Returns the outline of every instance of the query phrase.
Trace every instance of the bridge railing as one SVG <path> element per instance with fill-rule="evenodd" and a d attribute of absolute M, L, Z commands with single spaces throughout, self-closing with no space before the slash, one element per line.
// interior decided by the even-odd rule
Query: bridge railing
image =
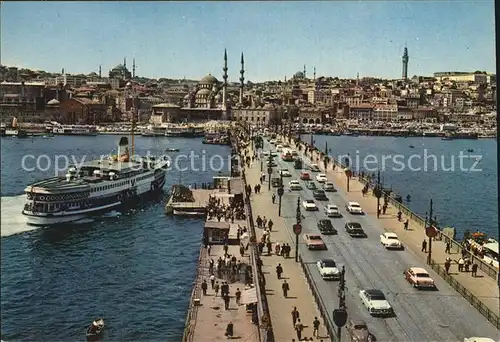
<path fill-rule="evenodd" d="M 200 289 L 198 283 L 199 276 L 203 269 L 204 265 L 202 265 L 204 258 L 204 254 L 206 251 L 203 245 L 201 246 L 199 255 L 196 274 L 194 280 L 193 288 L 191 294 L 189 303 L 188 314 L 185 321 L 185 327 L 183 337 L 183 342 L 192 342 L 194 337 L 194 324 L 191 323 L 196 321 L 198 311 L 198 307 L 193 300 L 200 297 Z"/>

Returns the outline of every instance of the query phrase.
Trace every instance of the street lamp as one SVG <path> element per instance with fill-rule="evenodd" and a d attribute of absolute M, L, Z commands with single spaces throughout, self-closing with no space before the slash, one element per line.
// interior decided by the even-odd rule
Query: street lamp
<path fill-rule="evenodd" d="M 281 209 L 282 201 L 282 197 L 284 193 L 284 190 L 283 185 L 282 183 L 280 187 L 279 187 L 277 191 L 279 199 L 279 210 L 278 215 L 281 216 Z"/>
<path fill-rule="evenodd" d="M 378 171 L 377 176 L 377 183 L 375 188 L 373 192 L 374 194 L 377 199 L 377 218 L 381 217 L 380 216 L 380 199 L 382 195 L 382 191 L 380 183 L 380 171 Z"/>
<path fill-rule="evenodd" d="M 300 196 L 297 200 L 296 217 L 296 223 L 294 226 L 294 232 L 296 236 L 295 247 L 295 261 L 298 262 L 298 257 L 299 235 L 300 235 L 302 231 L 301 220 L 300 201 Z"/>
<path fill-rule="evenodd" d="M 347 166 L 344 171 L 347 179 L 347 192 L 349 192 L 350 179 L 352 175 L 352 172 Z"/>
<path fill-rule="evenodd" d="M 269 179 L 268 180 L 268 191 L 272 190 L 271 189 L 271 176 L 273 171 L 272 164 L 272 155 L 270 150 L 269 155 L 268 166 L 267 170 Z"/>
<path fill-rule="evenodd" d="M 347 315 L 345 299 L 345 266 L 343 266 L 340 275 L 340 279 L 338 291 L 339 303 L 339 308 L 333 311 L 333 320 L 337 327 L 337 340 L 340 342 L 341 340 L 341 328 L 346 325 L 347 319 Z"/>
<path fill-rule="evenodd" d="M 437 236 L 437 231 L 435 227 L 434 226 L 434 222 L 432 217 L 433 211 L 433 202 L 431 198 L 430 203 L 430 207 L 429 211 L 428 224 L 427 223 L 427 218 L 426 216 L 425 232 L 427 237 L 429 237 L 429 244 L 428 242 L 429 250 L 427 260 L 427 264 L 431 265 L 432 257 L 432 239 Z"/>

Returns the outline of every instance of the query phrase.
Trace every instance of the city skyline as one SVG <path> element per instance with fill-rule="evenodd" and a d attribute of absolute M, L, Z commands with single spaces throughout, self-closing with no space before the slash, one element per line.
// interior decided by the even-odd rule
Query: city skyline
<path fill-rule="evenodd" d="M 265 3 L 254 2 L 136 3 L 97 2 L 93 3 L 24 2 L 1 3 L 2 35 L 2 64 L 56 72 L 63 68 L 71 74 L 97 72 L 101 64 L 104 77 L 109 70 L 127 58 L 129 69 L 134 57 L 137 65 L 136 75 L 151 78 L 160 77 L 198 79 L 209 73 L 221 80 L 224 49 L 228 51 L 228 82 L 238 82 L 241 51 L 245 54 L 245 78 L 254 82 L 290 77 L 306 65 L 308 77 L 312 77 L 314 66 L 317 76 L 336 76 L 342 78 L 355 78 L 357 73 L 362 77 L 401 78 L 403 49 L 407 45 L 409 54 L 408 75 L 428 75 L 440 71 L 465 71 L 484 70 L 495 73 L 494 2 L 317 2 Z"/>

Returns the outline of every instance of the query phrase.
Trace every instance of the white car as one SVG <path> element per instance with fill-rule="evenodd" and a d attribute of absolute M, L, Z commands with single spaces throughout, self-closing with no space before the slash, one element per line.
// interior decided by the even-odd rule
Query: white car
<path fill-rule="evenodd" d="M 293 180 L 289 182 L 289 188 L 292 190 L 301 190 L 302 188 L 302 187 L 299 182 L 298 180 Z"/>
<path fill-rule="evenodd" d="M 306 211 L 314 211 L 318 210 L 318 209 L 314 201 L 312 200 L 306 200 L 301 203 Z"/>
<path fill-rule="evenodd" d="M 325 183 L 327 181 L 326 174 L 322 173 L 316 175 L 316 181 L 319 183 Z"/>
<path fill-rule="evenodd" d="M 280 172 L 281 176 L 284 177 L 290 177 L 293 175 L 286 169 L 281 169 Z"/>
<path fill-rule="evenodd" d="M 400 249 L 402 248 L 402 244 L 399 240 L 397 234 L 391 232 L 387 232 L 381 235 L 380 236 L 380 241 L 383 246 L 388 249 Z"/>
<path fill-rule="evenodd" d="M 263 156 L 269 157 L 270 152 L 268 151 L 264 151 L 263 154 Z"/>
<path fill-rule="evenodd" d="M 364 305 L 369 311 L 370 315 L 390 316 L 394 314 L 392 307 L 386 299 L 382 291 L 375 289 L 369 289 L 365 290 L 360 290 L 359 295 Z"/>
<path fill-rule="evenodd" d="M 310 166 L 310 170 L 313 172 L 319 172 L 320 170 L 319 166 L 317 165 L 319 164 L 311 164 Z"/>
<path fill-rule="evenodd" d="M 276 144 L 276 140 L 273 139 L 268 142 L 272 145 Z"/>
<path fill-rule="evenodd" d="M 355 202 L 348 202 L 348 204 L 346 206 L 346 210 L 351 214 L 363 214 L 363 211 L 359 203 Z"/>
<path fill-rule="evenodd" d="M 326 182 L 323 187 L 323 190 L 327 192 L 336 192 L 336 190 L 333 183 L 331 182 Z"/>
<path fill-rule="evenodd" d="M 340 279 L 340 272 L 334 260 L 332 259 L 323 259 L 318 261 L 317 262 L 317 267 L 319 272 L 321 276 L 324 280 L 336 280 Z"/>
<path fill-rule="evenodd" d="M 339 211 L 338 207 L 335 205 L 329 204 L 324 207 L 324 209 L 325 215 L 328 217 L 342 217 L 342 215 Z"/>
<path fill-rule="evenodd" d="M 497 342 L 493 339 L 484 337 L 472 337 L 468 338 L 464 338 L 464 342 Z"/>
<path fill-rule="evenodd" d="M 273 157 L 277 157 L 278 155 L 278 153 L 276 152 L 271 152 L 271 156 Z"/>
<path fill-rule="evenodd" d="M 281 145 L 277 145 L 276 147 L 276 151 L 279 152 L 281 152 L 283 150 L 283 146 Z"/>

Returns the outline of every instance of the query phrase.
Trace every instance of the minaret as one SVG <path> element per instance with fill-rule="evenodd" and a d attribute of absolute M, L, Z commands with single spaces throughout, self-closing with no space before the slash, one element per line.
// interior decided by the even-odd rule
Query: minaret
<path fill-rule="evenodd" d="M 306 77 L 306 67 L 305 63 L 303 68 L 304 80 Z"/>
<path fill-rule="evenodd" d="M 124 63 L 123 64 L 126 69 L 126 57 L 124 57 Z"/>
<path fill-rule="evenodd" d="M 240 75 L 241 73 L 240 82 L 240 88 L 239 103 L 242 104 L 243 102 L 244 81 L 244 56 L 242 52 L 241 57 L 241 66 Z"/>
<path fill-rule="evenodd" d="M 360 86 L 359 85 L 359 71 L 357 74 L 356 83 L 356 87 Z"/>
<path fill-rule="evenodd" d="M 227 94 L 227 80 L 228 76 L 227 73 L 228 69 L 227 64 L 227 51 L 225 48 L 224 55 L 224 66 L 222 70 L 223 70 L 223 85 L 222 104 L 223 110 L 226 110 Z"/>
<path fill-rule="evenodd" d="M 405 45 L 404 52 L 404 53 L 402 57 L 402 76 L 403 80 L 406 80 L 408 76 L 408 60 L 409 62 L 408 50 L 406 46 Z"/>
<path fill-rule="evenodd" d="M 101 65 L 99 65 L 99 78 L 103 77 L 100 75 L 102 75 L 101 72 Z"/>
<path fill-rule="evenodd" d="M 315 82 L 316 79 L 316 69 L 314 66 L 313 71 L 313 78 Z"/>
<path fill-rule="evenodd" d="M 132 78 L 135 79 L 135 71 L 136 69 L 135 58 L 133 58 L 133 63 L 132 74 Z"/>

